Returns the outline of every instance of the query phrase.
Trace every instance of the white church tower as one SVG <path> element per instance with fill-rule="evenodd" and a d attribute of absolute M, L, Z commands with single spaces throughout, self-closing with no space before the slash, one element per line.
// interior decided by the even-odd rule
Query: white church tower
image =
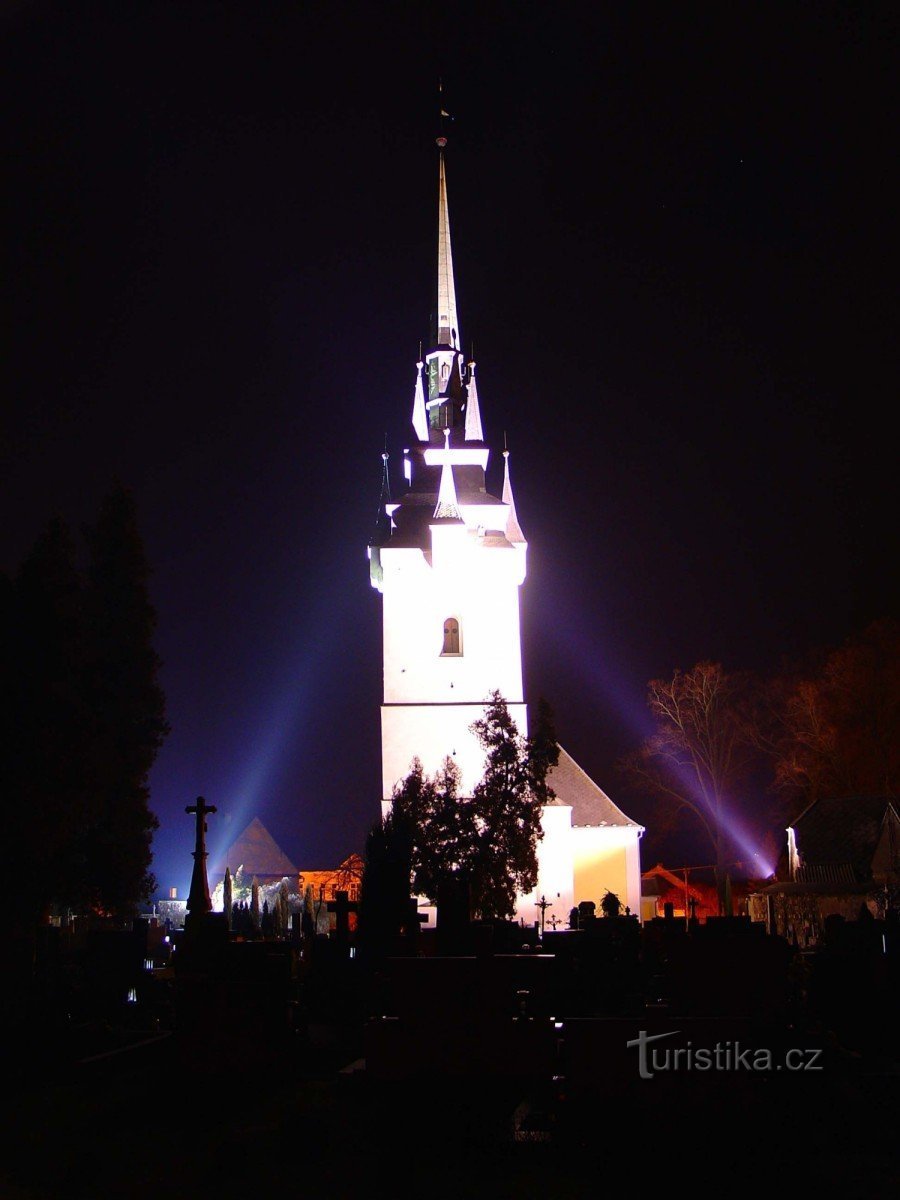
<path fill-rule="evenodd" d="M 483 773 L 484 753 L 471 729 L 494 689 L 502 694 L 522 735 L 528 734 L 524 699 L 518 590 L 526 578 L 527 545 L 518 521 L 509 474 L 509 452 L 504 450 L 504 480 L 500 499 L 487 492 L 485 477 L 490 451 L 484 442 L 474 362 L 464 359 L 456 301 L 444 155 L 446 139 L 440 137 L 439 150 L 437 318 L 433 345 L 417 365 L 410 418 L 414 437 L 404 455 L 403 473 L 407 488 L 399 502 L 391 501 L 385 453 L 380 524 L 369 548 L 371 582 L 383 595 L 382 805 L 387 813 L 395 785 L 409 773 L 412 758 L 419 757 L 426 773 L 433 774 L 449 754 L 461 770 L 460 795 L 468 795 Z M 559 789 L 571 776 L 568 763 L 578 772 L 579 795 L 604 827 L 620 823 L 615 848 L 601 835 L 611 889 L 636 912 L 640 910 L 640 876 L 637 840 L 643 830 L 628 819 L 561 749 L 560 764 L 548 779 L 558 798 L 544 810 L 544 839 L 538 844 L 539 882 L 534 894 L 521 900 L 517 913 L 529 922 L 537 917 L 536 902 L 544 894 L 561 920 L 579 899 L 599 900 L 601 895 L 577 892 L 578 835 L 573 807 Z M 595 871 L 583 883 L 593 889 L 602 881 Z"/>
<path fill-rule="evenodd" d="M 517 523 L 507 474 L 503 500 L 486 492 L 485 474 L 490 452 L 483 440 L 474 364 L 463 359 L 456 304 L 443 148 L 439 169 L 437 326 L 434 345 L 417 365 L 411 415 L 414 439 L 405 455 L 404 472 L 409 488 L 398 503 L 385 503 L 390 526 L 371 549 L 371 580 L 383 595 L 384 698 L 382 708 L 382 795 L 387 807 L 394 785 L 408 774 L 412 757 L 419 756 L 427 773 L 433 773 L 449 753 L 461 770 L 461 794 L 466 794 L 482 776 L 483 751 L 468 727 L 483 714 L 486 698 L 494 688 L 502 692 L 521 731 L 525 726 L 518 591 L 526 572 L 526 544 Z"/>

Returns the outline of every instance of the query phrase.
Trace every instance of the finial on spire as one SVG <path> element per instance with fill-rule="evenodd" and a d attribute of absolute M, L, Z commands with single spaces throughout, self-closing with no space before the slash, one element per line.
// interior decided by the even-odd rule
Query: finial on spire
<path fill-rule="evenodd" d="M 436 144 L 442 152 L 447 144 L 447 139 L 444 133 L 444 119 L 452 120 L 452 118 L 443 105 L 443 90 L 440 76 L 438 81 L 439 101 L 439 135 L 436 139 Z"/>

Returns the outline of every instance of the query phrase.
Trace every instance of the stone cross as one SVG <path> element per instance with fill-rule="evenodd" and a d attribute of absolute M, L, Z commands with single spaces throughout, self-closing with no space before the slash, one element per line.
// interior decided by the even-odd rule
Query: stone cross
<path fill-rule="evenodd" d="M 185 808 L 186 813 L 196 816 L 196 840 L 193 854 L 194 862 L 190 889 L 187 905 L 187 912 L 194 918 L 201 917 L 210 912 L 212 907 L 208 884 L 206 865 L 207 853 L 205 843 L 205 836 L 207 829 L 205 819 L 207 815 L 218 812 L 216 807 L 208 805 L 203 797 L 198 797 L 196 803 Z"/>
<path fill-rule="evenodd" d="M 349 914 L 357 912 L 358 906 L 356 902 L 349 901 L 347 891 L 337 890 L 335 894 L 335 898 L 327 903 L 327 911 L 336 913 L 336 939 L 344 943 L 348 943 L 350 934 L 349 921 Z"/>

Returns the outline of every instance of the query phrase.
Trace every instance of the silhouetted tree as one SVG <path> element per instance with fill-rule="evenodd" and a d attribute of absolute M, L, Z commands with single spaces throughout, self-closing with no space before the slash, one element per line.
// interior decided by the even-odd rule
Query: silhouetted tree
<path fill-rule="evenodd" d="M 507 918 L 513 915 L 517 894 L 530 891 L 537 883 L 537 843 L 543 834 L 540 825 L 541 807 L 554 795 L 546 782 L 547 773 L 559 757 L 548 706 L 542 702 L 532 737 L 522 738 L 502 696 L 496 690 L 490 697 L 483 717 L 471 726 L 486 753 L 485 770 L 471 797 L 459 797 L 459 771 L 452 759 L 446 758 L 434 778 L 425 777 L 421 762 L 414 760 L 409 775 L 394 789 L 393 811 L 408 821 L 413 832 L 413 889 L 434 901 L 446 885 L 463 876 L 467 881 L 474 916 Z"/>
<path fill-rule="evenodd" d="M 727 822 L 747 807 L 747 794 L 758 758 L 753 712 L 751 707 L 752 683 L 747 675 L 726 672 L 719 663 L 701 662 L 685 673 L 678 669 L 670 680 L 652 680 L 648 686 L 648 705 L 658 724 L 655 732 L 621 764 L 628 778 L 654 796 L 696 817 L 709 839 L 715 858 L 720 910 L 723 905 L 726 867 L 732 837 Z"/>
<path fill-rule="evenodd" d="M 95 725 L 88 682 L 89 653 L 83 582 L 75 566 L 75 548 L 69 529 L 58 519 L 50 523 L 24 561 L 14 582 L 3 580 L 3 719 L 6 747 L 0 761 L 6 834 L 18 860 L 29 865 L 9 895 L 15 922 L 27 926 L 41 915 L 54 899 L 71 904 L 82 897 L 85 863 L 77 844 L 82 829 L 95 818 L 93 742 Z"/>
<path fill-rule="evenodd" d="M 476 849 L 470 871 L 470 883 L 473 911 L 483 916 L 512 917 L 517 894 L 530 892 L 537 883 L 537 843 L 543 835 L 540 823 L 542 806 L 554 795 L 545 780 L 550 769 L 559 759 L 549 706 L 541 700 L 533 734 L 524 741 L 501 695 L 496 690 L 491 696 L 484 717 L 474 722 L 472 727 L 487 755 L 483 778 L 474 788 L 471 805 L 476 837 Z"/>
<path fill-rule="evenodd" d="M 394 789 L 391 813 L 394 831 L 411 831 L 411 852 L 412 884 L 414 891 L 435 901 L 446 876 L 461 873 L 468 874 L 471 869 L 475 834 L 471 807 L 462 803 L 458 797 L 459 771 L 452 759 L 447 757 L 434 777 L 426 777 L 420 760 L 414 758 L 409 775 Z"/>
<path fill-rule="evenodd" d="M 843 646 L 826 654 L 812 669 L 773 679 L 770 690 L 775 727 L 771 742 L 777 787 L 794 810 L 823 796 L 874 795 L 896 796 L 900 787 L 900 622 L 882 619 L 846 641 Z"/>
<path fill-rule="evenodd" d="M 137 525 L 135 504 L 130 492 L 118 485 L 104 500 L 96 524 L 85 530 L 89 551 L 87 607 L 91 651 L 91 706 L 94 717 L 94 773 L 98 810 L 84 840 L 88 874 L 100 906 L 112 910 L 125 909 L 153 890 L 155 882 L 150 872 L 152 834 L 158 824 L 149 807 L 148 775 L 168 730 L 163 693 L 158 681 L 159 659 L 153 646 L 156 617 L 149 597 L 147 560 Z"/>
<path fill-rule="evenodd" d="M 86 533 L 89 554 L 87 574 L 78 570 L 74 540 L 61 520 L 51 522 L 21 565 L 15 580 L 3 579 L 0 588 L 3 627 L 2 710 L 7 748 L 0 762 L 0 779 L 8 839 L 28 868 L 13 893 L 14 924 L 23 931 L 54 905 L 98 911 L 127 911 L 152 886 L 150 836 L 157 823 L 148 808 L 147 776 L 165 733 L 164 700 L 156 679 L 158 662 L 152 646 L 154 618 L 147 591 L 147 568 L 130 495 L 119 487 L 103 503 L 96 525 Z"/>

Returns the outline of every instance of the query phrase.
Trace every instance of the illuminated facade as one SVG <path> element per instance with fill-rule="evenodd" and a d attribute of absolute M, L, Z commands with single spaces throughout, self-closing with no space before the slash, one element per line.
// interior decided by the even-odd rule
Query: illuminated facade
<path fill-rule="evenodd" d="M 445 139 L 439 139 L 438 287 L 436 341 L 416 366 L 411 419 L 414 437 L 404 455 L 403 473 L 407 488 L 398 502 L 390 499 L 386 467 L 379 527 L 370 547 L 370 578 L 383 597 L 382 798 L 387 812 L 395 784 L 407 775 L 414 756 L 429 774 L 450 754 L 461 771 L 460 792 L 468 795 L 481 776 L 485 756 L 470 727 L 483 713 L 488 694 L 498 689 L 523 735 L 528 731 L 524 700 L 518 591 L 527 576 L 527 545 L 518 521 L 505 449 L 501 497 L 488 493 L 485 475 L 491 453 L 484 440 L 474 364 L 463 356 L 456 301 L 443 148 Z M 521 900 L 517 914 L 529 922 L 537 918 L 536 901 L 544 894 L 559 921 L 579 899 L 599 899 L 607 886 L 637 913 L 640 901 L 639 826 L 627 819 L 564 752 L 549 781 L 558 798 L 543 811 L 544 840 L 539 845 L 539 884 L 534 894 Z M 579 811 L 590 809 L 602 824 L 579 826 Z"/>

